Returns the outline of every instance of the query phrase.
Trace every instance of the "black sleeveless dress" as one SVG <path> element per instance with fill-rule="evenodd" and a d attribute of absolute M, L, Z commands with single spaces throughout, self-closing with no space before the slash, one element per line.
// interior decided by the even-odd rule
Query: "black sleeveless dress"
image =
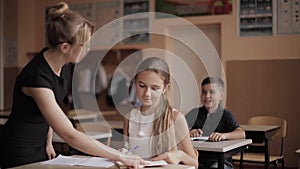
<path fill-rule="evenodd" d="M 64 67 L 60 77 L 54 74 L 44 57 L 43 54 L 47 49 L 46 47 L 28 63 L 17 77 L 14 88 L 13 99 L 13 103 L 10 117 L 4 126 L 1 136 L 0 153 L 0 166 L 3 168 L 12 167 L 29 163 L 45 160 L 47 159 L 45 148 L 47 135 L 49 127 L 33 98 L 26 95 L 21 91 L 21 87 L 36 87 L 49 88 L 54 92 L 56 100 L 59 104 L 62 101 L 66 94 L 67 87 L 66 76 L 66 70 Z"/>

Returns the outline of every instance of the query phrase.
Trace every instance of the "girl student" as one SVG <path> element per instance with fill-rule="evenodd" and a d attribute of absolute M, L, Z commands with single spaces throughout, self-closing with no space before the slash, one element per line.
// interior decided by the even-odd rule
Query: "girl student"
<path fill-rule="evenodd" d="M 135 88 L 137 97 L 141 105 L 132 109 L 126 116 L 124 123 L 124 132 L 125 148 L 132 150 L 132 153 L 141 156 L 142 158 L 154 160 L 164 160 L 169 163 L 176 164 L 180 163 L 193 166 L 198 167 L 197 151 L 194 151 L 189 135 L 188 127 L 184 115 L 177 110 L 172 108 L 169 104 L 166 93 L 170 86 L 170 74 L 168 65 L 163 59 L 156 57 L 149 57 L 141 62 L 138 67 L 135 75 L 133 84 Z"/>

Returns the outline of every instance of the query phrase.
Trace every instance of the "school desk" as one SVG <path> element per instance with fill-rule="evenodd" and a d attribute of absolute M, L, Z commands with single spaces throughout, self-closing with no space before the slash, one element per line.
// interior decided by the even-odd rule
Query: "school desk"
<path fill-rule="evenodd" d="M 57 165 L 41 164 L 41 162 L 37 162 L 35 163 L 29 164 L 16 167 L 10 169 L 106 169 L 108 168 L 102 167 L 95 167 L 77 166 L 61 165 Z M 168 164 L 168 165 L 156 167 L 151 167 L 151 169 L 195 169 L 195 167 L 194 166 L 182 165 Z M 113 165 L 113 166 L 108 169 L 118 169 L 119 168 L 115 165 Z M 83 155 L 82 157 L 84 157 Z"/>
<path fill-rule="evenodd" d="M 0 110 L 0 127 L 4 125 L 8 119 L 11 112 L 9 111 L 4 110 Z"/>
<path fill-rule="evenodd" d="M 295 151 L 298 156 L 298 169 L 300 169 L 300 149 L 299 149 Z"/>
<path fill-rule="evenodd" d="M 277 131 L 278 130 L 280 129 L 280 126 L 276 126 L 258 125 L 254 125 L 245 124 L 239 126 L 244 129 L 246 134 L 246 138 L 248 139 L 252 139 L 253 143 L 260 143 L 265 142 L 265 148 L 264 146 L 265 156 L 265 169 L 269 169 L 269 164 L 270 166 L 269 160 L 270 150 L 269 146 L 269 142 L 270 138 L 272 138 Z"/>
<path fill-rule="evenodd" d="M 199 153 L 199 158 L 204 159 L 218 159 L 218 168 L 220 169 L 224 169 L 224 160 L 238 153 L 242 152 L 246 149 L 248 145 L 252 143 L 252 139 L 239 139 L 237 140 L 227 140 L 218 142 L 204 141 L 192 141 L 193 147 L 197 149 Z M 240 168 L 242 165 L 241 163 Z"/>

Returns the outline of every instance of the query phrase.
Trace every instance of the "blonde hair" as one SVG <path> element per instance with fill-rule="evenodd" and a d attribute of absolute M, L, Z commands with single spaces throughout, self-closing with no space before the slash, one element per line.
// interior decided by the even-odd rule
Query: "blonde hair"
<path fill-rule="evenodd" d="M 58 44 L 63 43 L 68 43 L 72 45 L 79 44 L 83 45 L 84 44 L 89 40 L 91 36 L 94 31 L 94 25 L 89 21 L 84 18 L 78 13 L 68 8 L 70 7 L 64 2 L 59 2 L 58 4 L 50 8 L 49 9 L 47 13 L 47 23 L 46 30 L 47 44 L 51 47 L 56 47 Z"/>
<path fill-rule="evenodd" d="M 158 105 L 155 109 L 155 117 L 152 134 L 151 141 L 151 147 L 153 155 L 157 155 L 168 151 L 173 149 L 177 149 L 176 144 L 177 146 L 175 135 L 174 123 L 173 112 L 165 93 L 163 93 L 161 97 Z M 140 72 L 145 71 L 150 71 L 155 73 L 160 76 L 163 80 L 165 86 L 170 84 L 170 77 L 169 68 L 166 62 L 162 59 L 155 57 L 149 57 L 140 63 L 137 69 L 137 73 L 135 77 L 136 78 Z"/>

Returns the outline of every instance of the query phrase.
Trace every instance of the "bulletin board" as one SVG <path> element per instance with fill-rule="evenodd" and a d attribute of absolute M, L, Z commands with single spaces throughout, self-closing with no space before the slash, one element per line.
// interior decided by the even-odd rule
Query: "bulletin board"
<path fill-rule="evenodd" d="M 289 1 L 285 0 L 282 0 L 278 1 L 278 10 L 277 14 L 278 22 L 278 34 L 293 34 L 300 33 L 300 0 L 291 0 Z"/>

